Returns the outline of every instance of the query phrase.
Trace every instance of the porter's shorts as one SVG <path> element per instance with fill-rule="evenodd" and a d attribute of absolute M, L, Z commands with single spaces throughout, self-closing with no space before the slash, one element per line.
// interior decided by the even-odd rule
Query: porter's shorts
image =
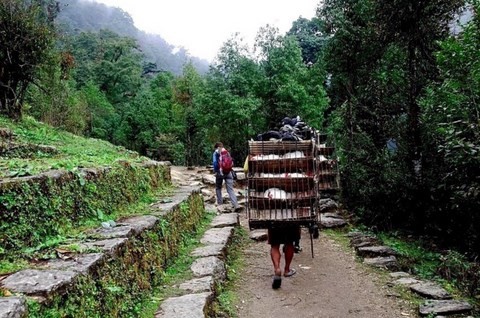
<path fill-rule="evenodd" d="M 286 225 L 288 226 L 274 227 L 268 229 L 268 243 L 271 245 L 289 244 L 299 240 L 301 235 L 300 226 L 296 225 Z"/>

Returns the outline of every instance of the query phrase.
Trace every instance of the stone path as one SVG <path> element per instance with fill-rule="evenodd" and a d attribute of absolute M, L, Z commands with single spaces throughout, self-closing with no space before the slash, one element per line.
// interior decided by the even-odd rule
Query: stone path
<path fill-rule="evenodd" d="M 192 281 L 181 284 L 189 293 L 185 296 L 169 299 L 161 305 L 156 317 L 171 317 L 175 318 L 192 317 L 209 317 L 209 311 L 208 307 L 213 297 L 215 283 L 224 280 L 224 265 L 223 260 L 228 248 L 229 229 L 225 232 L 221 230 L 223 226 L 229 226 L 228 222 L 223 225 L 223 219 L 232 214 L 220 214 L 211 224 L 212 229 L 206 233 L 214 234 L 224 233 L 222 237 L 215 236 L 210 238 L 203 237 L 202 242 L 206 245 L 192 252 L 192 256 L 201 257 L 193 264 L 191 269 L 195 277 Z M 430 282 L 422 282 L 405 273 L 393 272 L 391 285 L 397 285 L 410 286 L 411 291 L 433 299 L 427 301 L 419 307 L 419 315 L 440 314 L 445 315 L 469 312 L 472 308 L 467 302 L 450 300 L 451 296 L 438 286 Z M 397 254 L 389 247 L 380 245 L 379 240 L 375 237 L 358 233 L 349 234 L 351 245 L 365 264 L 379 268 L 390 270 L 397 270 Z M 198 170 L 196 174 L 180 168 L 178 181 L 184 185 L 198 182 L 209 188 L 203 188 L 202 193 L 209 208 L 214 209 L 211 204 L 215 202 L 213 188 L 215 180 L 208 170 Z M 347 222 L 339 212 L 337 202 L 331 198 L 327 198 L 320 201 L 320 223 L 323 228 L 336 228 L 346 226 Z M 262 230 L 250 231 L 250 239 L 260 242 L 266 240 L 266 231 Z M 221 213 L 226 213 L 230 212 L 228 205 L 216 209 Z M 299 311 L 301 317 L 318 317 L 314 313 L 303 313 Z M 265 316 L 261 309 L 252 316 Z M 368 310 L 357 317 L 370 317 Z M 239 317 L 251 317 L 240 310 Z M 282 317 L 286 312 L 277 312 L 276 316 Z M 334 310 L 328 317 L 337 317 Z M 309 253 L 309 248 L 304 248 L 304 253 Z M 260 305 L 269 306 L 264 302 L 259 302 Z M 400 313 L 405 316 L 411 316 L 405 312 Z M 244 176 L 239 172 L 241 182 Z M 378 310 L 377 315 L 384 317 Z M 239 225 L 236 217 L 235 226 Z M 336 309 L 337 314 L 343 311 Z M 370 303 L 373 299 L 365 300 Z M 275 315 L 271 311 L 268 315 Z M 356 280 L 352 275 L 351 280 Z M 224 200 L 228 202 L 228 197 Z M 390 317 L 387 313 L 385 317 Z"/>
<path fill-rule="evenodd" d="M 32 268 L 19 271 L 12 274 L 0 277 L 0 288 L 15 296 L 7 297 L 0 297 L 0 318 L 22 318 L 28 316 L 26 300 L 30 298 L 48 306 L 57 297 L 67 297 L 66 295 L 89 291 L 80 291 L 76 289 L 77 282 L 82 275 L 95 279 L 104 275 L 105 268 L 114 264 L 120 264 L 128 256 L 126 251 L 148 239 L 148 235 L 139 240 L 137 239 L 145 232 L 152 230 L 159 232 L 157 227 L 160 219 L 179 209 L 180 205 L 186 203 L 193 196 L 199 196 L 200 188 L 184 187 L 179 187 L 169 202 L 157 202 L 151 206 L 151 215 L 143 215 L 130 217 L 119 222 L 113 222 L 107 226 L 98 228 L 85 233 L 86 239 L 76 242 L 79 249 L 85 252 L 75 253 L 68 257 L 49 260 L 38 264 L 32 264 Z M 234 224 L 235 221 L 219 220 L 217 224 Z M 135 260 L 141 262 L 144 255 L 136 255 Z M 231 231 L 226 231 L 218 236 L 230 235 Z M 135 278 L 130 283 L 129 279 L 122 280 L 132 284 Z M 151 246 L 157 246 L 158 242 L 154 242 Z M 153 251 L 146 251 L 146 256 Z M 92 253 L 92 249 L 98 251 Z"/>
<path fill-rule="evenodd" d="M 242 300 L 238 313 L 240 318 L 259 317 L 300 317 L 329 318 L 344 317 L 371 318 L 416 317 L 415 313 L 409 310 L 407 305 L 401 306 L 389 296 L 390 292 L 376 286 L 379 281 L 374 273 L 368 273 L 357 267 L 354 258 L 322 234 L 320 242 L 315 244 L 315 259 L 310 256 L 308 238 L 302 241 L 304 251 L 294 257 L 298 271 L 294 277 L 285 279 L 281 289 L 277 291 L 272 290 L 269 285 L 271 270 L 265 230 L 250 231 L 253 244 L 246 252 L 247 262 L 246 274 L 241 282 L 237 293 Z M 211 305 L 219 285 L 226 277 L 225 261 L 234 231 L 242 223 L 245 227 L 245 215 L 233 214 L 227 204 L 219 208 L 214 206 L 213 180 L 207 169 L 191 170 L 180 167 L 172 167 L 172 181 L 187 190 L 177 192 L 172 201 L 157 203 L 158 215 L 134 217 L 110 228 L 100 228 L 90 234 L 97 239 L 84 245 L 88 248 L 99 248 L 102 252 L 89 254 L 72 260 L 50 262 L 47 269 L 33 269 L 22 271 L 2 280 L 2 287 L 31 296 L 47 298 L 50 293 L 59 291 L 73 280 L 76 275 L 88 273 L 106 255 L 112 255 L 131 238 L 154 226 L 160 216 L 179 205 L 192 186 L 202 192 L 207 210 L 217 210 L 218 214 L 211 223 L 201 240 L 202 245 L 190 253 L 196 259 L 190 268 L 193 278 L 178 285 L 185 295 L 164 299 L 155 314 L 155 318 L 201 318 L 213 316 Z M 376 237 L 359 233 L 350 233 L 349 237 L 351 246 L 364 263 L 381 269 L 392 270 L 391 279 L 386 287 L 400 285 L 425 298 L 425 302 L 418 308 L 418 315 L 436 317 L 465 314 L 473 310 L 467 301 L 453 300 L 451 295 L 440 286 L 431 282 L 421 280 L 406 273 L 397 271 L 397 255 L 391 248 L 381 245 Z M 336 200 L 326 199 L 321 202 L 321 224 L 323 228 L 334 228 L 346 226 L 347 222 L 338 210 Z M 0 298 L 0 318 L 18 318 L 26 316 L 25 296 Z"/>
<path fill-rule="evenodd" d="M 197 258 L 190 268 L 194 278 L 179 285 L 179 288 L 185 291 L 185 295 L 178 297 L 172 297 L 165 300 L 160 306 L 154 318 L 198 318 L 211 317 L 212 313 L 210 306 L 216 293 L 216 286 L 226 279 L 225 259 L 228 252 L 228 247 L 234 233 L 235 227 L 239 225 L 239 215 L 235 213 L 217 215 L 210 224 L 210 229 L 206 231 L 201 240 L 202 246 L 197 248 L 190 254 Z"/>
<path fill-rule="evenodd" d="M 472 306 L 466 301 L 462 300 L 452 300 L 452 295 L 442 287 L 436 283 L 429 281 L 423 281 L 405 272 L 391 272 L 390 277 L 394 280 L 389 283 L 391 285 L 399 285 L 408 288 L 414 293 L 427 299 L 423 304 L 419 306 L 419 314 L 423 316 L 431 315 L 435 315 L 436 317 L 463 314 L 467 314 L 472 310 Z M 363 262 L 368 265 L 389 270 L 394 270 L 398 268 L 396 256 L 398 255 L 394 250 L 388 247 L 379 245 L 379 241 L 376 237 L 358 232 L 348 234 L 351 246 L 355 249 L 357 255 L 363 258 Z"/>

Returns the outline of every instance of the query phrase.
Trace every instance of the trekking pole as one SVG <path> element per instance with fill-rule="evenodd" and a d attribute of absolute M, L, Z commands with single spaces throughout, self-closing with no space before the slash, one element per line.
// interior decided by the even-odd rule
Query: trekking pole
<path fill-rule="evenodd" d="M 314 258 L 313 241 L 313 239 L 318 239 L 319 237 L 319 229 L 317 224 L 315 223 L 310 223 L 309 226 L 309 230 L 311 245 L 311 250 L 312 258 Z"/>
<path fill-rule="evenodd" d="M 311 249 L 312 258 L 314 258 L 313 242 L 313 233 L 310 233 Z"/>

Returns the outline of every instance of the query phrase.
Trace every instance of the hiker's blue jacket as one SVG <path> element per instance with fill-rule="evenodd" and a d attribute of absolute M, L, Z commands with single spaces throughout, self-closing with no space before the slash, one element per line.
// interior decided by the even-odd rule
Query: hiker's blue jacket
<path fill-rule="evenodd" d="M 213 157 L 212 159 L 213 165 L 213 169 L 214 173 L 219 173 L 220 171 L 220 155 L 217 148 L 213 153 Z"/>

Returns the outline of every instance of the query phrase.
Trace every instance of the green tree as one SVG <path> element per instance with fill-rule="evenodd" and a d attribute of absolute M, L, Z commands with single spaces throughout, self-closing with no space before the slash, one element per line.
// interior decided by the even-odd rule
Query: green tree
<path fill-rule="evenodd" d="M 87 82 L 81 89 L 80 91 L 87 106 L 87 124 L 84 132 L 87 136 L 107 140 L 113 135 L 115 124 L 117 122 L 118 118 L 114 108 L 105 95 L 99 88 L 98 86 L 91 82 Z"/>
<path fill-rule="evenodd" d="M 133 110 L 143 108 L 139 106 L 139 99 L 143 99 L 148 105 L 150 98 L 146 97 L 148 93 L 137 98 L 137 94 L 143 93 L 146 88 L 143 84 L 148 80 L 143 77 L 142 55 L 137 51 L 135 41 L 130 38 L 122 37 L 108 30 L 102 30 L 98 33 L 84 32 L 73 37 L 65 46 L 72 48 L 72 54 L 75 60 L 75 65 L 73 76 L 79 90 L 83 91 L 87 100 L 89 116 L 87 134 L 93 136 L 101 136 L 109 141 L 129 147 L 134 150 L 138 150 L 144 153 L 146 147 L 144 145 L 140 147 L 132 136 L 138 134 L 139 125 L 133 114 Z"/>
<path fill-rule="evenodd" d="M 55 37 L 53 22 L 58 10 L 55 1 L 37 1 L 1 0 L 0 6 L 0 112 L 12 118 L 19 119 L 22 113 L 22 105 L 28 86 L 36 80 L 39 66 L 44 63 L 54 43 Z"/>
<path fill-rule="evenodd" d="M 188 166 L 196 164 L 201 158 L 203 142 L 203 137 L 200 131 L 198 121 L 198 107 L 198 97 L 203 87 L 203 83 L 202 79 L 190 62 L 184 68 L 183 75 L 177 78 L 173 87 L 173 119 L 174 127 L 178 128 L 177 134 L 180 140 L 183 144 L 185 148 L 184 159 L 184 164 Z"/>
<path fill-rule="evenodd" d="M 303 84 L 307 91 L 308 96 L 307 101 L 300 110 L 299 113 L 303 114 L 304 118 L 309 124 L 318 129 L 322 127 L 324 123 L 325 112 L 328 107 L 328 99 L 325 89 L 325 85 L 327 81 L 327 74 L 325 70 L 324 55 L 325 47 L 329 37 L 325 31 L 324 21 L 316 17 L 309 20 L 301 17 L 293 22 L 291 29 L 287 32 L 287 36 L 291 36 L 296 39 L 301 50 L 303 62 L 307 67 L 307 71 Z"/>
<path fill-rule="evenodd" d="M 300 108 L 298 112 L 302 116 L 303 120 L 315 129 L 323 129 L 325 122 L 325 113 L 329 105 L 329 98 L 326 91 L 325 86 L 326 79 L 327 77 L 324 65 L 320 59 L 315 64 L 309 63 L 306 64 L 307 68 L 303 81 L 301 82 L 305 88 L 307 94 L 307 98 Z"/>
<path fill-rule="evenodd" d="M 413 192 L 412 183 L 406 163 L 410 162 L 406 153 L 408 149 L 403 141 L 406 131 L 406 121 L 405 116 L 407 87 L 405 77 L 406 55 L 402 49 L 395 41 L 389 42 L 382 40 L 379 31 L 384 27 L 378 23 L 376 2 L 369 0 L 329 0 L 317 11 L 330 37 L 326 46 L 325 59 L 327 70 L 332 76 L 328 84 L 328 92 L 332 102 L 327 114 L 335 136 L 340 156 L 342 180 L 342 194 L 345 202 L 367 223 L 374 223 L 378 226 L 388 226 L 415 223 L 405 211 L 411 212 L 413 202 L 409 198 Z M 395 153 L 387 151 L 386 144 L 389 139 L 398 141 Z"/>
<path fill-rule="evenodd" d="M 330 75 L 328 87 L 328 92 L 331 99 L 331 112 L 341 106 L 351 107 L 362 90 L 362 86 L 367 82 L 373 65 L 383 52 L 383 47 L 378 41 L 373 24 L 375 20 L 373 1 L 369 0 L 326 0 L 318 10 L 317 14 L 324 28 L 324 32 L 328 38 L 325 50 L 325 57 L 326 70 Z M 348 127 L 351 132 L 354 127 Z"/>
<path fill-rule="evenodd" d="M 71 56 L 67 53 L 60 54 L 56 51 L 51 50 L 50 62 L 42 65 L 37 73 L 36 85 L 30 85 L 25 98 L 26 110 L 37 119 L 43 122 L 76 134 L 83 134 L 86 128 L 88 117 L 87 105 L 80 92 L 76 90 L 75 83 L 69 76 L 72 64 L 67 61 L 71 61 Z"/>
<path fill-rule="evenodd" d="M 215 62 L 206 78 L 206 87 L 200 103 L 201 114 L 200 123 L 208 132 L 207 137 L 208 145 L 205 156 L 210 157 L 213 144 L 217 141 L 222 141 L 229 150 L 238 165 L 246 155 L 247 141 L 251 136 L 265 128 L 265 118 L 259 115 L 261 111 L 262 102 L 258 95 L 259 83 L 263 79 L 263 75 L 259 67 L 251 57 L 248 48 L 238 35 L 234 35 L 231 39 L 227 40 L 220 49 Z"/>
<path fill-rule="evenodd" d="M 150 154 L 157 157 L 159 149 L 165 152 L 162 156 L 170 159 L 174 159 L 176 164 L 184 162 L 184 153 L 180 161 L 176 150 L 179 145 L 177 139 L 178 136 L 184 133 L 185 125 L 184 119 L 181 115 L 177 117 L 174 110 L 173 89 L 175 80 L 171 73 L 161 73 L 149 83 L 141 88 L 130 102 L 124 105 L 120 114 L 113 133 L 114 141 L 130 149 L 135 150 L 144 155 Z"/>
<path fill-rule="evenodd" d="M 403 0 L 379 0 L 377 4 L 377 22 L 379 26 L 381 39 L 386 42 L 395 42 L 405 50 L 407 67 L 406 72 L 408 86 L 407 107 L 409 138 L 407 139 L 409 151 L 409 155 L 412 160 L 411 168 L 417 179 L 421 179 L 422 172 L 420 122 L 420 108 L 418 104 L 418 100 L 427 84 L 436 78 L 437 74 L 435 60 L 432 54 L 438 49 L 437 41 L 448 36 L 449 26 L 457 9 L 464 4 L 464 0 L 431 0 L 427 1 Z"/>
<path fill-rule="evenodd" d="M 302 56 L 302 52 L 295 37 L 291 36 L 283 37 L 277 34 L 278 31 L 267 26 L 266 28 L 260 30 L 256 44 L 261 51 L 259 63 L 263 73 L 264 77 L 260 87 L 259 94 L 263 101 L 263 111 L 269 128 L 275 127 L 281 119 L 287 116 L 299 115 L 303 118 L 316 123 L 321 122 L 323 115 L 323 109 L 326 104 L 325 93 L 323 89 L 323 78 L 321 72 L 317 74 L 320 77 L 312 77 L 308 72 L 318 71 L 318 68 L 313 68 L 309 71 L 310 65 L 304 64 Z"/>
<path fill-rule="evenodd" d="M 318 12 L 327 32 L 331 34 L 326 50 L 327 71 L 332 75 L 328 90 L 332 100 L 332 109 L 336 113 L 331 119 L 339 129 L 337 133 L 342 162 L 343 197 L 364 216 L 365 220 L 383 225 L 416 225 L 420 230 L 424 224 L 423 212 L 428 204 L 424 198 L 428 197 L 421 179 L 421 140 L 419 136 L 419 118 L 418 99 L 427 83 L 435 78 L 437 73 L 432 57 L 437 41 L 446 35 L 448 22 L 459 1 L 412 1 L 332 0 L 327 0 Z M 396 148 L 391 152 L 386 151 L 386 141 L 397 140 Z"/>
<path fill-rule="evenodd" d="M 151 81 L 150 85 L 150 89 L 152 92 L 155 103 L 161 109 L 161 113 L 159 115 L 156 119 L 160 128 L 160 132 L 164 134 L 169 133 L 173 130 L 176 130 L 173 126 L 173 114 L 172 110 L 173 98 L 173 87 L 175 79 L 172 73 L 166 72 L 162 72 L 157 75 L 155 79 Z"/>
<path fill-rule="evenodd" d="M 429 187 L 432 203 L 427 215 L 430 228 L 443 233 L 448 232 L 450 242 L 466 248 L 475 255 L 480 249 L 480 205 L 480 180 L 478 179 L 480 163 L 480 107 L 478 102 L 480 98 L 480 20 L 477 13 L 459 36 L 452 36 L 440 43 L 440 49 L 436 55 L 440 78 L 438 82 L 429 85 L 425 95 L 420 101 L 422 113 L 421 120 L 425 153 L 426 171 L 426 182 Z M 476 13 L 480 8 L 480 3 L 473 2 Z"/>
<path fill-rule="evenodd" d="M 74 77 L 79 87 L 90 81 L 94 82 L 106 95 L 110 102 L 114 106 L 128 102 L 129 99 L 133 98 L 143 83 L 141 76 L 143 71 L 141 54 L 137 51 L 136 42 L 131 38 L 122 37 L 108 30 L 102 30 L 98 33 L 82 33 L 72 39 L 72 53 L 75 58 L 76 68 L 75 67 Z"/>
<path fill-rule="evenodd" d="M 174 96 L 173 88 L 175 81 L 175 77 L 170 72 L 160 72 L 150 83 L 150 88 L 152 92 L 156 107 L 158 108 L 158 116 L 154 119 L 159 128 L 159 130 L 153 141 L 152 147 L 156 150 L 152 154 L 156 158 L 160 160 L 168 160 L 173 161 L 174 164 L 180 164 L 185 162 L 184 145 L 179 139 L 180 133 L 183 127 L 180 121 L 175 120 L 175 111 L 173 95 Z"/>
<path fill-rule="evenodd" d="M 304 18 L 300 18 L 293 22 L 291 29 L 287 32 L 287 36 L 295 36 L 302 51 L 302 57 L 305 64 L 317 62 L 319 56 L 323 50 L 325 43 L 326 45 L 327 38 L 324 32 L 325 28 L 322 24 L 323 21 L 316 17 L 315 17 L 310 20 Z"/>

